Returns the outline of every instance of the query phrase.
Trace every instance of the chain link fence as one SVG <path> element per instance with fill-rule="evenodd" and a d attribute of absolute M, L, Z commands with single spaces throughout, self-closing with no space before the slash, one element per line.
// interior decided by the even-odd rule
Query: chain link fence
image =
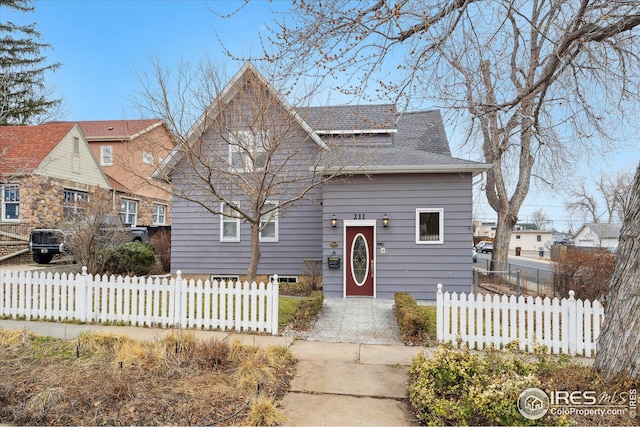
<path fill-rule="evenodd" d="M 503 263 L 497 264 L 490 260 L 478 260 L 474 269 L 473 286 L 473 294 L 490 292 L 494 293 L 521 296 L 519 295 L 529 296 L 554 297 L 553 276 L 553 272 L 551 268 L 547 269 L 527 267 L 510 263 Z"/>

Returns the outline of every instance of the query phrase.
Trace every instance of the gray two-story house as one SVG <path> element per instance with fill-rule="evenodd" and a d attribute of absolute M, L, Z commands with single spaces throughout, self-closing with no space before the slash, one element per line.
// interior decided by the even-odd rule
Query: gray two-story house
<path fill-rule="evenodd" d="M 392 298 L 395 292 L 405 291 L 422 300 L 435 299 L 438 282 L 448 291 L 470 291 L 472 278 L 472 178 L 487 169 L 488 165 L 452 157 L 439 110 L 401 113 L 392 105 L 292 107 L 251 64 L 247 62 L 193 127 L 185 140 L 165 161 L 156 174 L 171 180 L 175 189 L 172 201 L 172 271 L 223 278 L 243 276 L 249 265 L 252 251 L 251 226 L 239 212 L 253 208 L 261 209 L 259 240 L 260 259 L 256 273 L 294 279 L 309 273 L 310 260 L 317 260 L 322 276 L 322 286 L 326 297 L 340 298 L 353 296 Z M 196 185 L 192 179 L 197 174 L 201 184 Z M 255 196 L 259 191 L 262 196 L 256 203 Z"/>

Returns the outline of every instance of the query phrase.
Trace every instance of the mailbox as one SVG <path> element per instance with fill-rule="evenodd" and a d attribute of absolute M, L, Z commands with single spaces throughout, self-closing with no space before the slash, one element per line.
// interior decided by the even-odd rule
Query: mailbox
<path fill-rule="evenodd" d="M 330 256 L 328 258 L 328 268 L 333 269 L 339 269 L 341 266 L 341 258 L 335 254 L 335 252 Z"/>

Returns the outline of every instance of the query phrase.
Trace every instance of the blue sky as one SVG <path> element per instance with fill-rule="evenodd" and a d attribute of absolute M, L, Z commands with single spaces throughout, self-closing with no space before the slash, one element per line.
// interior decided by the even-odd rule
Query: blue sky
<path fill-rule="evenodd" d="M 53 50 L 47 52 L 50 62 L 62 62 L 62 67 L 46 78 L 48 83 L 55 88 L 55 96 L 63 99 L 66 120 L 95 120 L 139 118 L 131 103 L 131 99 L 141 88 L 136 71 L 148 68 L 150 57 L 156 57 L 169 66 L 176 64 L 182 59 L 196 61 L 208 55 L 215 63 L 225 64 L 231 76 L 242 64 L 233 63 L 224 56 L 218 38 L 234 53 L 240 55 L 259 55 L 261 51 L 258 35 L 276 17 L 276 13 L 287 9 L 290 3 L 286 1 L 267 2 L 254 0 L 228 20 L 215 15 L 228 14 L 242 5 L 243 1 L 159 0 L 39 0 L 34 2 L 35 11 L 22 17 L 17 17 L 0 8 L 1 20 L 13 19 L 22 23 L 35 22 L 42 35 L 42 40 L 52 45 Z M 640 148 L 637 140 L 627 141 L 627 147 L 596 158 L 591 164 L 584 163 L 579 173 L 588 179 L 597 179 L 601 170 L 612 171 L 623 169 L 634 169 L 640 159 Z M 554 227 L 565 230 L 569 224 L 564 211 L 562 197 L 534 187 L 519 215 L 524 221 L 537 209 L 541 209 L 554 219 Z M 461 150 L 453 126 L 447 126 L 453 154 L 459 157 L 477 160 L 479 156 Z M 486 203 L 484 196 L 475 197 L 476 215 L 479 219 L 492 219 L 496 216 Z"/>
<path fill-rule="evenodd" d="M 62 62 L 62 67 L 47 78 L 48 83 L 54 86 L 56 95 L 63 99 L 67 120 L 88 120 L 136 118 L 130 102 L 131 96 L 141 88 L 135 71 L 147 68 L 151 55 L 168 64 L 176 64 L 181 58 L 196 60 L 208 54 L 214 61 L 225 62 L 216 34 L 235 52 L 248 53 L 259 48 L 257 33 L 273 9 L 288 5 L 256 2 L 244 8 L 231 19 L 219 18 L 214 12 L 224 14 L 235 10 L 242 2 L 226 2 L 193 0 L 183 1 L 107 1 L 39 0 L 34 3 L 35 11 L 24 16 L 23 22 L 35 21 L 44 41 L 52 45 L 53 50 L 46 52 L 51 61 Z"/>

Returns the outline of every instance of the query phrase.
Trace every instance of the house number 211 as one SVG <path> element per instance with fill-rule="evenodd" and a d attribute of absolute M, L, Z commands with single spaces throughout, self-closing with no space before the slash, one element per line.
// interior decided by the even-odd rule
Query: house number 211
<path fill-rule="evenodd" d="M 365 218 L 365 214 L 363 213 L 354 213 L 353 219 L 356 220 L 364 220 Z"/>

